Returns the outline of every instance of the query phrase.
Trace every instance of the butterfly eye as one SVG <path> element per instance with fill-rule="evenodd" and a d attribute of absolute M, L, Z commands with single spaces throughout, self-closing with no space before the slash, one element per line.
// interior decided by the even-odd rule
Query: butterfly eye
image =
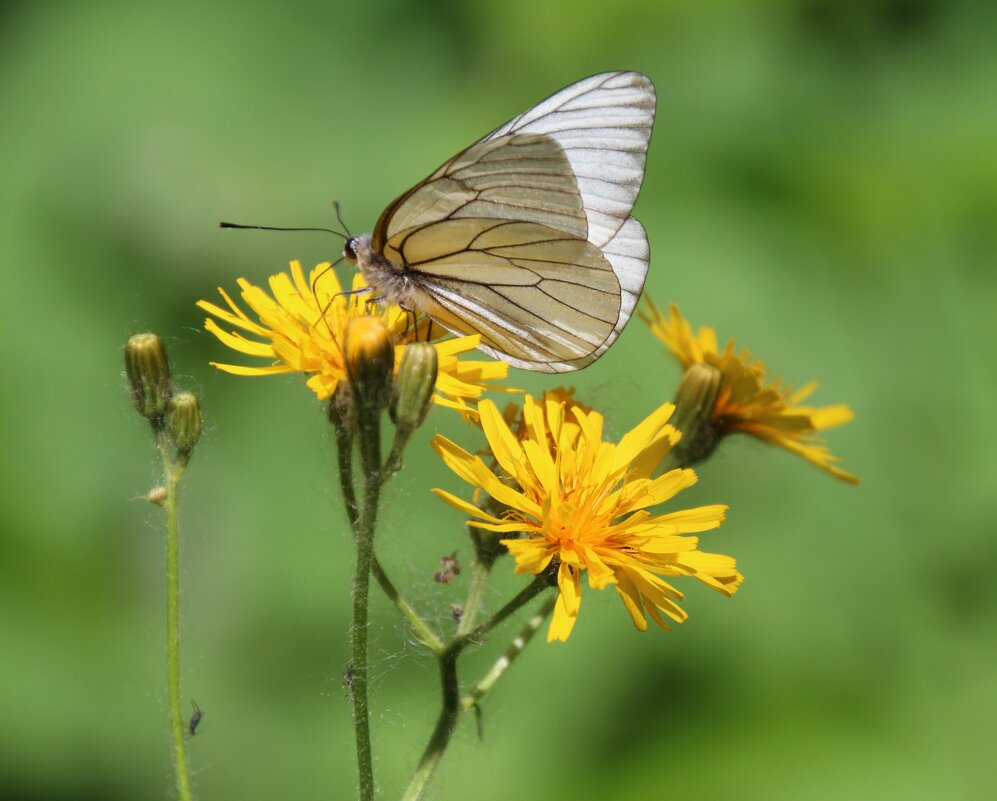
<path fill-rule="evenodd" d="M 356 238 L 350 238 L 345 241 L 343 252 L 343 257 L 349 262 L 354 264 L 357 260 L 357 256 L 354 244 Z"/>

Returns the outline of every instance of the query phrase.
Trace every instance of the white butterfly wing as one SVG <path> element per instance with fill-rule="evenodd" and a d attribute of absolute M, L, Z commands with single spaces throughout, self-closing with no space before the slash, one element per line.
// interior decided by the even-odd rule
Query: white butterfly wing
<path fill-rule="evenodd" d="M 551 137 L 535 134 L 510 134 L 479 141 L 449 161 L 430 176 L 396 201 L 385 211 L 374 230 L 373 247 L 383 250 L 387 241 L 405 232 L 448 219 L 473 217 L 541 223 L 580 238 L 586 239 L 587 222 L 580 193 L 569 162 L 562 148 Z"/>
<path fill-rule="evenodd" d="M 649 265 L 649 247 L 645 230 L 640 222 L 634 217 L 628 217 L 615 236 L 602 247 L 602 253 L 609 262 L 620 284 L 621 302 L 617 321 L 611 333 L 598 349 L 587 356 L 584 363 L 571 366 L 566 369 L 579 369 L 597 359 L 615 342 L 632 315 L 642 291 Z"/>
<path fill-rule="evenodd" d="M 484 138 L 484 143 L 511 133 L 543 134 L 554 139 L 564 150 L 579 188 L 588 223 L 587 240 L 600 247 L 611 239 L 627 219 L 636 201 L 643 178 L 647 150 L 656 110 L 656 98 L 653 85 L 648 76 L 635 72 L 611 72 L 588 77 L 566 88 L 521 114 Z"/>
<path fill-rule="evenodd" d="M 421 287 L 420 309 L 451 330 L 482 335 L 481 350 L 524 369 L 554 372 L 577 369 L 597 358 L 618 332 L 622 297 L 620 284 L 612 264 L 600 250 L 586 240 L 538 223 L 480 218 L 456 218 L 428 224 L 403 233 L 388 242 L 385 253 L 398 253 L 407 265 L 406 274 Z"/>
<path fill-rule="evenodd" d="M 410 276 L 421 291 L 419 308 L 455 332 L 483 334 L 483 350 L 514 365 L 529 369 L 556 372 L 580 369 L 603 354 L 629 320 L 644 284 L 649 254 L 643 226 L 629 215 L 639 191 L 655 107 L 654 88 L 647 77 L 635 72 L 616 72 L 589 77 L 555 94 L 470 146 L 391 204 L 377 221 L 371 245 L 396 271 Z M 501 248 L 494 245 L 496 236 L 504 238 Z"/>

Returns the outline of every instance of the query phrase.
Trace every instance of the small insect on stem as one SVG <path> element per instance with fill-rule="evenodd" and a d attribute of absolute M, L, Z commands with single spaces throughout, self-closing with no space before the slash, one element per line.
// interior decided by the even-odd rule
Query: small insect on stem
<path fill-rule="evenodd" d="M 192 700 L 192 704 L 194 711 L 189 720 L 187 728 L 188 728 L 188 738 L 195 736 L 198 727 L 203 717 L 203 713 L 199 708 L 195 701 Z"/>

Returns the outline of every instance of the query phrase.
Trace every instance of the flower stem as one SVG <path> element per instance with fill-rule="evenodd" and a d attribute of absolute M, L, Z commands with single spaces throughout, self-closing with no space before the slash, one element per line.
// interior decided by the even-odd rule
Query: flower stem
<path fill-rule="evenodd" d="M 373 575 L 384 592 L 412 627 L 419 638 L 430 650 L 437 654 L 442 653 L 445 646 L 443 642 L 424 619 L 416 612 L 401 594 L 385 572 L 377 557 L 373 555 L 371 564 Z"/>
<path fill-rule="evenodd" d="M 179 549 L 180 545 L 177 496 L 183 467 L 174 460 L 170 444 L 164 432 L 157 435 L 157 444 L 163 459 L 166 482 L 166 497 L 163 503 L 166 516 L 167 532 L 167 677 L 171 740 L 178 795 L 181 801 L 191 801 L 192 796 L 181 706 L 180 677 L 180 634 L 179 629 L 180 607 L 179 599 L 180 589 Z"/>
<path fill-rule="evenodd" d="M 473 626 L 484 596 L 484 592 L 491 567 L 480 558 L 476 558 L 472 564 L 472 574 L 467 597 L 463 609 L 463 614 L 457 630 L 457 636 L 464 636 Z"/>
<path fill-rule="evenodd" d="M 417 801 L 422 798 L 434 773 L 444 754 L 461 711 L 456 666 L 459 649 L 449 648 L 440 657 L 439 664 L 442 694 L 442 705 L 437 721 L 426 748 L 403 796 L 401 801 Z"/>
<path fill-rule="evenodd" d="M 364 492 L 363 505 L 355 528 L 356 558 L 353 586 L 353 617 L 351 631 L 351 664 L 353 671 L 351 690 L 359 779 L 359 801 L 373 801 L 374 785 L 370 736 L 368 689 L 368 642 L 369 588 L 373 557 L 373 541 L 383 476 L 380 463 L 380 409 L 374 414 L 360 412 L 359 444 L 364 470 Z"/>
<path fill-rule="evenodd" d="M 504 606 L 481 624 L 470 631 L 455 638 L 451 646 L 459 651 L 471 643 L 480 641 L 492 629 L 517 611 L 542 591 L 552 586 L 555 582 L 556 572 L 549 569 L 536 576 L 532 582 L 525 587 Z"/>
<path fill-rule="evenodd" d="M 441 708 L 436 724 L 418 765 L 403 796 L 401 801 L 419 801 L 423 796 L 430 781 L 446 750 L 462 709 L 457 673 L 457 660 L 460 654 L 467 646 L 480 640 L 489 631 L 507 618 L 542 591 L 552 586 L 554 573 L 548 570 L 538 576 L 497 612 L 480 625 L 463 634 L 458 633 L 438 656 L 441 682 Z M 471 598 L 476 594 L 472 587 Z"/>
<path fill-rule="evenodd" d="M 481 680 L 477 683 L 472 691 L 461 699 L 461 704 L 463 711 L 469 711 L 475 708 L 478 702 L 497 682 L 516 659 L 521 654 L 547 618 L 556 603 L 557 596 L 555 595 L 546 599 L 541 607 L 529 620 L 514 639 Z"/>
<path fill-rule="evenodd" d="M 335 426 L 340 486 L 351 528 L 356 531 L 359 520 L 359 509 L 353 479 L 352 454 L 353 443 L 351 434 L 346 426 L 340 424 Z"/>
<path fill-rule="evenodd" d="M 372 554 L 371 567 L 374 577 L 384 592 L 413 628 L 420 640 L 436 653 L 441 652 L 444 646 L 441 639 L 405 599 L 391 580 L 377 558 L 376 554 Z M 355 535 L 358 529 L 360 513 L 353 481 L 352 456 L 352 439 L 345 426 L 336 425 L 336 429 L 339 475 L 340 485 L 349 521 Z M 394 458 L 400 459 L 400 452 L 396 456 L 394 448 L 393 453 L 389 456 L 382 474 L 381 486 L 383 487 L 394 473 L 391 467 Z"/>

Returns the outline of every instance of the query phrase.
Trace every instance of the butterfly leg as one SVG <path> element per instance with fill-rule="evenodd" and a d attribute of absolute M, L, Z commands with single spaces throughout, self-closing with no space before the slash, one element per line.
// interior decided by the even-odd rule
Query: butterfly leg
<path fill-rule="evenodd" d="M 382 299 L 379 296 L 375 296 L 370 298 L 365 299 L 364 305 L 365 307 L 365 314 L 371 314 L 372 307 Z M 371 291 L 369 288 L 362 291 Z"/>
<path fill-rule="evenodd" d="M 331 307 L 337 298 L 363 294 L 371 292 L 371 288 L 366 287 L 350 290 L 342 290 L 334 294 L 321 309 L 319 318 L 312 323 L 312 327 L 317 326 L 320 321 L 324 321 L 327 328 L 334 341 L 337 341 L 336 333 L 329 324 L 326 313 Z M 367 310 L 369 314 L 369 306 Z"/>

